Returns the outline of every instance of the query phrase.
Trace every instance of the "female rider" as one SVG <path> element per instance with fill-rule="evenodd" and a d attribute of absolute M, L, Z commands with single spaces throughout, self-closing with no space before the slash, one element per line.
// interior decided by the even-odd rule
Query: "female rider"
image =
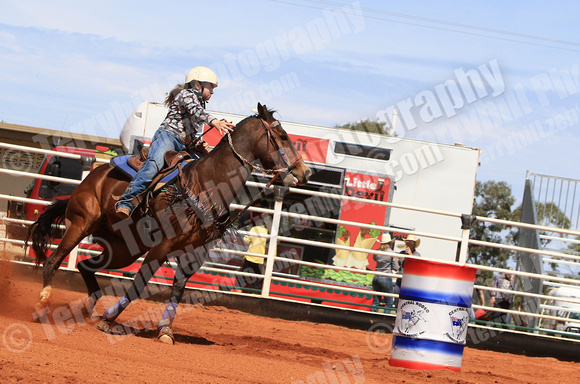
<path fill-rule="evenodd" d="M 163 167 L 165 152 L 172 150 L 180 151 L 189 149 L 186 143 L 191 143 L 195 137 L 203 132 L 204 123 L 216 128 L 222 134 L 232 131 L 233 125 L 225 121 L 218 120 L 205 110 L 205 103 L 213 96 L 213 91 L 218 85 L 217 77 L 213 71 L 208 68 L 200 66 L 192 69 L 188 72 L 184 84 L 178 86 L 170 92 L 165 102 L 169 109 L 167 116 L 153 136 L 148 156 L 143 165 L 116 204 L 116 213 L 123 218 L 129 217 L 134 210 L 133 199 L 145 190 Z M 204 148 L 207 152 L 207 143 Z"/>

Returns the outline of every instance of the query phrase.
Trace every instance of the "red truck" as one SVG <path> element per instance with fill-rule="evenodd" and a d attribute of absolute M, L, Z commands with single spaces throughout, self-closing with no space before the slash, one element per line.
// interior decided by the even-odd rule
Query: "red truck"
<path fill-rule="evenodd" d="M 76 158 L 67 157 L 66 155 L 59 155 L 58 153 L 46 155 L 38 172 L 39 175 L 44 175 L 69 179 L 82 180 L 92 169 L 104 163 L 101 160 L 107 161 L 117 154 L 106 147 L 97 146 L 97 149 L 92 149 L 61 146 L 53 147 L 53 151 L 58 152 L 75 155 Z M 38 178 L 33 181 L 25 192 L 26 197 L 38 200 L 47 200 L 51 201 L 69 198 L 77 184 L 44 179 Z M 35 220 L 46 209 L 46 205 L 31 203 L 25 203 L 21 205 L 21 218 L 29 220 Z"/>

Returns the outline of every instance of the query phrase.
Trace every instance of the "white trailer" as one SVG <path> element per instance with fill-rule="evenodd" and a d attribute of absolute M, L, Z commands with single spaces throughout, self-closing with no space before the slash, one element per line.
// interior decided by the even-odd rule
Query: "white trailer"
<path fill-rule="evenodd" d="M 551 288 L 547 295 L 553 298 L 545 301 L 542 307 L 542 314 L 562 318 L 558 320 L 552 319 L 544 321 L 541 327 L 552 330 L 567 332 L 580 333 L 580 288 L 565 286 Z M 576 299 L 575 302 L 571 302 L 570 299 Z"/>

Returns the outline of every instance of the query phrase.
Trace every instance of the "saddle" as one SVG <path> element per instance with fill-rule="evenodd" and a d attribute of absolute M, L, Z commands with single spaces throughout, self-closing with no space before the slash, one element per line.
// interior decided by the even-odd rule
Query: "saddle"
<path fill-rule="evenodd" d="M 174 168 L 177 164 L 183 161 L 191 160 L 191 157 L 188 152 L 184 151 L 167 151 L 164 156 L 164 166 L 159 175 L 165 175 L 169 171 Z M 129 156 L 127 160 L 127 164 L 137 173 L 147 158 L 149 153 L 149 147 L 143 147 L 139 155 Z"/>
<path fill-rule="evenodd" d="M 143 147 L 138 157 L 137 155 L 128 158 L 127 160 L 127 164 L 133 169 L 137 171 L 141 168 L 144 162 L 148 156 L 150 147 Z"/>
<path fill-rule="evenodd" d="M 149 195 L 154 193 L 160 189 L 166 184 L 174 180 L 178 177 L 180 170 L 184 165 L 193 160 L 187 151 L 167 151 L 164 157 L 164 167 L 154 179 L 146 190 L 142 194 L 137 196 L 132 202 L 135 207 Z M 144 147 L 139 155 L 123 155 L 112 158 L 110 163 L 124 175 L 127 180 L 132 180 L 143 165 L 148 156 L 149 151 L 149 147 Z"/>

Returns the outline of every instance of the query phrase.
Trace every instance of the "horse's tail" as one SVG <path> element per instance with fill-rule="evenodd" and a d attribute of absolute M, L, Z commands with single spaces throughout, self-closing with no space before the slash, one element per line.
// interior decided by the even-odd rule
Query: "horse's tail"
<path fill-rule="evenodd" d="M 57 200 L 43 213 L 38 218 L 34 223 L 30 226 L 25 244 L 26 248 L 31 240 L 31 247 L 36 255 L 36 265 L 39 266 L 47 260 L 47 253 L 54 239 L 62 236 L 62 230 L 59 225 L 62 224 L 69 201 L 69 199 L 65 200 Z"/>

